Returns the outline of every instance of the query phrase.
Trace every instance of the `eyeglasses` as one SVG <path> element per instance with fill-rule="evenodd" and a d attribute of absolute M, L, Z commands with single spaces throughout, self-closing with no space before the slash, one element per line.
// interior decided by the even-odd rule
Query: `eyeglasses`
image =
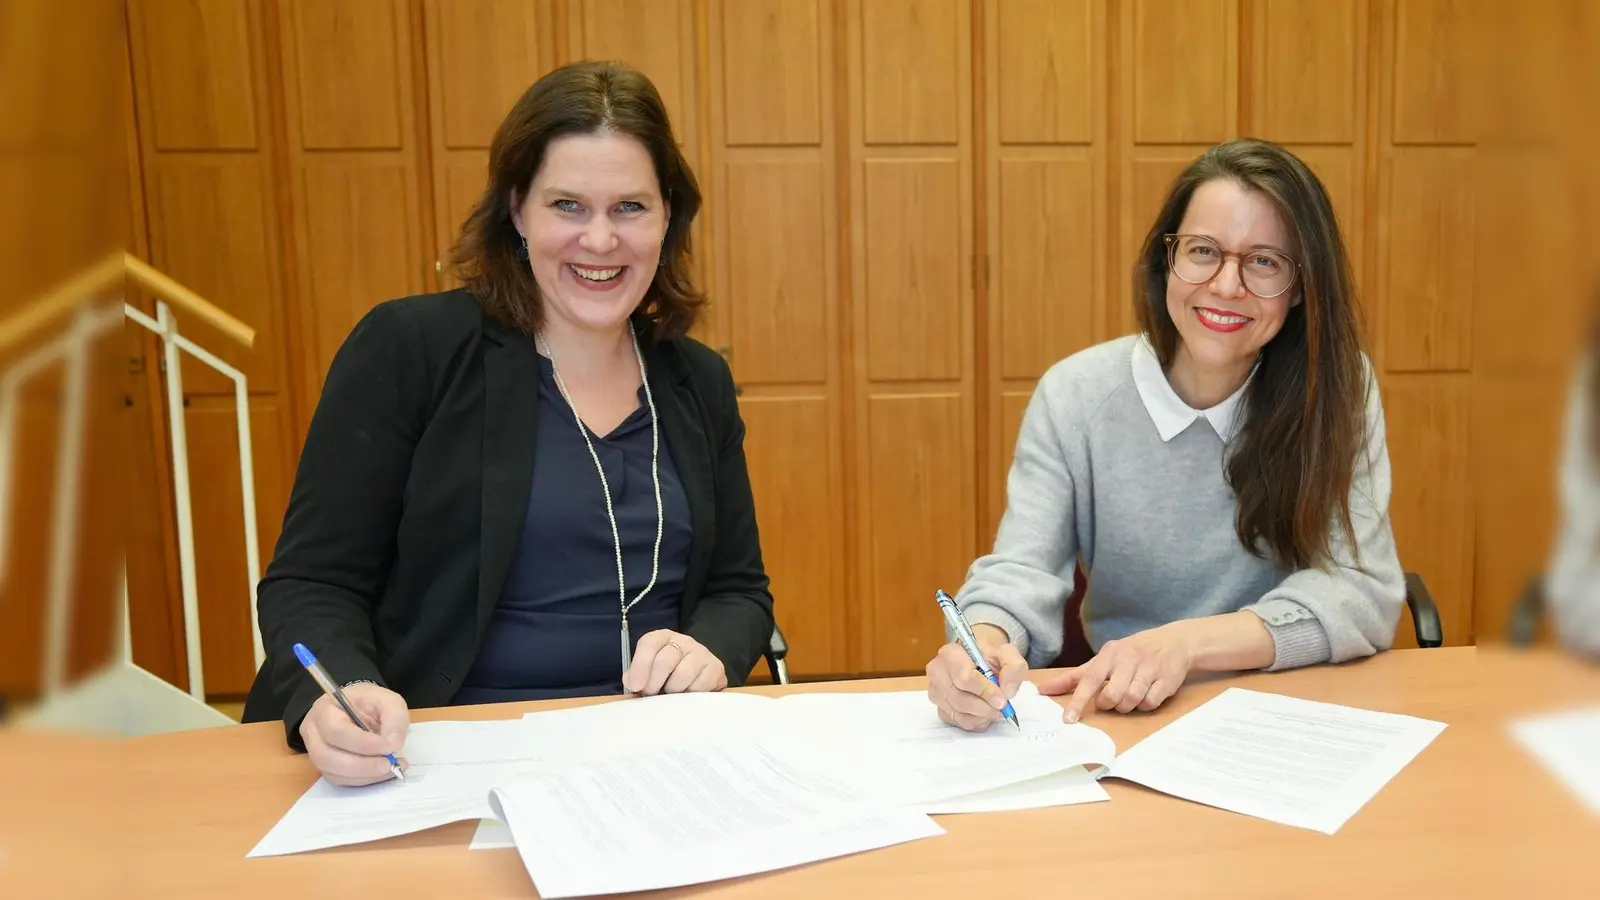
<path fill-rule="evenodd" d="M 1259 298 L 1268 299 L 1281 295 L 1293 286 L 1297 277 L 1298 267 L 1294 260 L 1282 253 L 1267 249 L 1258 249 L 1240 253 L 1225 252 L 1213 239 L 1196 235 L 1169 234 L 1164 238 L 1168 251 L 1169 270 L 1180 279 L 1191 284 L 1206 284 L 1216 277 L 1226 259 L 1235 258 L 1240 261 L 1239 272 L 1246 289 Z"/>

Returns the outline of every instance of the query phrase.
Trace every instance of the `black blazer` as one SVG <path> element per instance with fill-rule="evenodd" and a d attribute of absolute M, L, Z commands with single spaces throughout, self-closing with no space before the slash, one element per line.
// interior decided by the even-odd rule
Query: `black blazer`
<path fill-rule="evenodd" d="M 474 663 L 520 538 L 533 473 L 540 373 L 536 351 L 529 337 L 486 316 L 475 297 L 461 290 L 389 301 L 374 308 L 354 328 L 332 362 L 309 430 L 274 557 L 258 588 L 258 609 L 266 657 L 244 709 L 244 722 L 283 718 L 290 747 L 303 750 L 297 727 L 321 691 L 292 654 L 293 643 L 306 643 L 340 684 L 367 678 L 400 693 L 412 708 L 447 705 Z M 774 621 L 743 448 L 744 431 L 730 369 L 721 357 L 693 339 L 654 343 L 639 331 L 661 427 L 688 497 L 693 535 L 681 602 L 681 630 L 702 643 L 723 662 L 730 685 L 742 684 L 769 642 Z"/>

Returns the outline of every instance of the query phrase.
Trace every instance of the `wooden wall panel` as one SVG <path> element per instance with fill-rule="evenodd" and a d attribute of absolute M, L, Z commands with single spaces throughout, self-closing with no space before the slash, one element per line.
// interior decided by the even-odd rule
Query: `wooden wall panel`
<path fill-rule="evenodd" d="M 1080 158 L 1050 159 L 1007 158 L 999 162 L 998 202 L 1003 214 L 991 223 L 998 246 L 992 278 L 1001 326 L 999 358 L 991 361 L 1003 379 L 1035 380 L 1057 361 L 1097 342 L 1094 290 L 1098 250 L 1094 161 L 1086 155 Z"/>
<path fill-rule="evenodd" d="M 1470 499 L 1475 509 L 1474 580 L 1471 593 L 1476 637 L 1481 641 L 1502 639 L 1512 610 L 1533 575 L 1548 567 L 1559 521 L 1557 477 L 1571 377 L 1544 374 L 1473 373 L 1471 386 L 1472 426 L 1469 448 L 1472 470 Z"/>
<path fill-rule="evenodd" d="M 197 595 L 203 599 L 200 618 L 206 691 L 211 696 L 241 696 L 248 693 L 255 674 L 251 634 L 250 589 L 245 558 L 242 494 L 240 487 L 236 410 L 231 398 L 196 397 L 185 410 L 192 483 Z M 278 540 L 292 477 L 284 465 L 283 445 L 287 431 L 284 411 L 274 399 L 252 399 L 251 423 L 256 485 L 258 547 L 264 570 Z"/>
<path fill-rule="evenodd" d="M 958 0 L 874 0 L 857 6 L 864 52 L 861 57 L 863 74 L 858 86 L 864 111 L 864 138 L 867 145 L 955 145 L 967 129 L 960 102 L 967 69 L 958 61 L 969 54 L 963 40 L 966 33 L 966 5 Z"/>
<path fill-rule="evenodd" d="M 1392 371 L 1464 371 L 1471 366 L 1474 273 L 1477 257 L 1474 229 L 1474 182 L 1470 152 L 1451 148 L 1405 148 L 1394 148 L 1386 175 L 1387 199 L 1383 228 L 1386 236 L 1380 255 L 1385 276 L 1383 287 L 1386 365 Z"/>
<path fill-rule="evenodd" d="M 405 0 L 291 0 L 281 7 L 282 58 L 291 204 L 294 216 L 304 388 L 307 408 L 313 408 L 331 359 L 359 317 L 377 303 L 424 291 L 432 280 L 427 237 L 432 231 L 420 194 L 423 182 L 417 121 L 421 110 L 414 84 L 416 53 L 412 15 L 418 10 Z M 360 112 L 347 109 L 360 95 L 371 108 Z M 339 91 L 327 91 L 328 84 L 342 84 Z"/>
<path fill-rule="evenodd" d="M 722 17 L 722 43 L 718 45 L 724 70 L 721 119 L 729 146 L 777 145 L 816 146 L 823 140 L 822 103 L 824 76 L 832 74 L 822 68 L 823 14 L 819 0 L 725 0 L 717 5 Z"/>
<path fill-rule="evenodd" d="M 854 473 L 846 462 L 852 438 L 846 416 L 843 301 L 839 278 L 842 237 L 836 141 L 834 6 L 819 0 L 719 0 L 708 5 L 708 46 L 725 50 L 707 60 L 708 164 L 698 172 L 707 200 L 704 229 L 711 237 L 710 293 L 724 343 L 715 345 L 730 361 L 739 389 L 748 434 L 746 448 L 777 619 L 791 645 L 790 671 L 798 678 L 860 671 L 855 649 L 859 601 L 850 582 L 854 564 L 848 510 L 853 500 Z"/>
<path fill-rule="evenodd" d="M 145 51 L 148 79 L 141 92 L 149 97 L 147 128 L 152 146 L 162 151 L 208 149 L 248 150 L 258 147 L 258 101 L 252 69 L 257 51 L 251 35 L 250 7 L 236 0 L 195 0 L 189 3 L 140 3 L 131 23 L 138 29 L 135 39 Z"/>
<path fill-rule="evenodd" d="M 1354 0 L 1331 2 L 1304 2 L 1300 0 L 1259 0 L 1255 12 L 1254 57 L 1260 61 L 1250 87 L 1255 133 L 1283 143 L 1353 144 L 1358 138 L 1358 112 L 1365 99 L 1359 79 L 1365 52 L 1365 3 Z"/>
<path fill-rule="evenodd" d="M 733 346 L 738 349 L 738 373 L 747 384 L 825 384 L 829 379 L 829 323 L 824 311 L 832 290 L 820 274 L 826 271 L 828 231 L 823 216 L 825 190 L 821 160 L 768 161 L 750 159 L 730 162 L 726 168 L 727 264 Z M 774 222 L 764 223 L 773 208 L 784 209 L 788 214 Z"/>
<path fill-rule="evenodd" d="M 958 586 L 966 565 L 978 550 L 975 531 L 979 516 L 975 489 L 978 460 L 976 373 L 974 170 L 972 63 L 975 6 L 971 3 L 852 0 L 846 5 L 849 189 L 851 320 L 855 440 L 857 591 L 865 608 L 860 625 L 860 663 L 868 671 L 919 671 L 942 641 L 942 628 L 931 599 L 938 582 Z"/>
<path fill-rule="evenodd" d="M 1459 144 L 1475 142 L 1477 123 L 1473 101 L 1478 71 L 1473 9 L 1471 0 L 1388 0 L 1394 4 L 1393 97 L 1391 126 L 1395 144 Z"/>
<path fill-rule="evenodd" d="M 148 204 L 152 219 L 161 224 L 152 236 L 151 255 L 166 272 L 257 331 L 255 346 L 246 348 L 224 337 L 222 333 L 200 321 L 180 323 L 185 334 L 247 374 L 252 391 L 274 393 L 287 387 L 280 368 L 285 350 L 281 330 L 281 266 L 276 250 L 270 176 L 257 154 L 200 155 L 160 154 L 151 164 Z M 186 358 L 183 383 L 188 393 L 230 393 L 234 382 L 202 363 Z"/>
<path fill-rule="evenodd" d="M 1133 0 L 1131 20 L 1133 101 L 1132 105 L 1133 137 L 1137 143 L 1180 144 L 1209 144 L 1233 138 L 1238 104 L 1238 0 Z"/>
<path fill-rule="evenodd" d="M 865 276 L 867 377 L 883 381 L 960 379 L 966 356 L 961 261 L 965 256 L 962 240 L 959 164 L 956 160 L 875 159 L 866 162 L 863 183 L 864 226 L 865 238 L 861 263 Z"/>
<path fill-rule="evenodd" d="M 994 54 L 999 141 L 1004 144 L 1091 144 L 1099 130 L 1100 108 L 1098 69 L 1104 59 L 1093 42 L 1103 11 L 1091 0 L 1016 0 L 987 4 L 994 12 Z"/>
<path fill-rule="evenodd" d="M 432 100 L 438 107 L 433 120 L 437 147 L 453 149 L 479 149 L 488 147 L 494 133 L 507 113 L 543 72 L 548 36 L 547 22 L 541 21 L 539 5 L 521 0 L 428 0 L 426 5 Z"/>
<path fill-rule="evenodd" d="M 870 609 L 862 665 L 871 672 L 919 672 L 944 642 L 944 626 L 933 597 L 939 588 L 953 593 L 963 580 L 976 543 L 971 493 L 972 471 L 952 438 L 968 430 L 969 413 L 963 397 L 953 394 L 877 395 L 869 401 L 867 414 L 868 458 L 867 520 L 863 532 L 870 548 L 863 597 Z"/>
<path fill-rule="evenodd" d="M 818 525 L 837 521 L 842 507 L 841 475 L 833 463 L 838 436 L 834 425 L 837 402 L 825 395 L 743 399 L 740 409 L 748 430 L 746 447 L 768 575 L 771 580 L 777 621 L 792 649 L 789 664 L 794 675 L 834 674 L 852 671 L 846 617 L 841 613 L 844 600 L 844 546 L 837 529 Z"/>
<path fill-rule="evenodd" d="M 308 150 L 400 150 L 409 143 L 411 109 L 407 59 L 409 35 L 406 0 L 286 0 L 283 9 L 287 20 L 283 38 L 294 59 L 295 113 L 301 148 Z"/>
<path fill-rule="evenodd" d="M 338 348 L 360 318 L 378 303 L 421 291 L 416 211 L 411 184 L 416 171 L 402 164 L 381 161 L 360 165 L 336 158 L 316 160 L 303 168 L 298 198 L 305 228 L 304 294 L 314 312 L 315 340 L 307 349 L 312 349 L 317 390 Z"/>
<path fill-rule="evenodd" d="M 1422 572 L 1439 607 L 1448 644 L 1471 643 L 1473 637 L 1471 593 L 1472 571 L 1471 537 L 1473 532 L 1469 450 L 1471 412 L 1470 379 L 1461 373 L 1391 374 L 1384 389 L 1393 482 L 1391 513 L 1401 564 L 1409 571 Z M 1415 639 L 1403 629 L 1397 637 L 1397 645 Z"/>

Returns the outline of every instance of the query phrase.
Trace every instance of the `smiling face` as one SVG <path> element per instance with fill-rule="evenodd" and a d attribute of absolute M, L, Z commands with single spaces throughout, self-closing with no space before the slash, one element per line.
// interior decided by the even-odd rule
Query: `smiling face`
<path fill-rule="evenodd" d="M 644 145 L 631 136 L 610 131 L 551 139 L 541 164 L 525 194 L 511 197 L 513 222 L 528 244 L 528 262 L 540 292 L 547 327 L 572 327 L 603 333 L 621 328 L 642 302 L 657 272 L 670 217 L 651 158 Z"/>
<path fill-rule="evenodd" d="M 1177 234 L 1209 238 L 1214 245 L 1180 239 L 1176 252 L 1181 262 L 1186 255 L 1199 267 L 1213 262 L 1218 249 L 1228 254 L 1214 276 L 1199 285 L 1187 282 L 1171 269 L 1166 276 L 1166 308 L 1181 338 L 1177 361 L 1213 376 L 1236 375 L 1240 383 L 1262 348 L 1275 337 L 1283 325 L 1290 307 L 1298 302 L 1299 284 L 1275 297 L 1261 298 L 1247 289 L 1245 278 L 1258 285 L 1269 281 L 1267 270 L 1277 262 L 1272 254 L 1293 256 L 1292 232 L 1270 198 L 1231 179 L 1217 179 L 1204 183 L 1194 191 Z"/>

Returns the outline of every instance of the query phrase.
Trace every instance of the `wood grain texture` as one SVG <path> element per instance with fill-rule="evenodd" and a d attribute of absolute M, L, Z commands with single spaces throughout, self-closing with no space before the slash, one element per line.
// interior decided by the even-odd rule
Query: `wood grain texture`
<path fill-rule="evenodd" d="M 1094 115 L 1100 103 L 1096 95 L 1094 11 L 1091 0 L 1009 0 L 997 4 L 997 96 L 999 116 L 998 141 L 1003 144 L 1079 144 L 1091 142 L 1099 128 Z"/>
<path fill-rule="evenodd" d="M 864 78 L 861 84 L 865 142 L 870 145 L 914 144 L 951 145 L 959 143 L 961 132 L 959 100 L 963 75 L 959 65 L 964 5 L 956 0 L 871 0 L 860 4 Z"/>
<path fill-rule="evenodd" d="M 822 13 L 818 0 L 749 0 L 720 4 L 724 30 L 720 47 L 725 74 L 723 84 L 724 121 L 728 146 L 785 145 L 817 145 L 821 142 L 823 78 L 821 45 Z"/>
<path fill-rule="evenodd" d="M 257 102 L 252 68 L 257 62 L 252 30 L 258 4 L 229 0 L 193 0 L 183 3 L 136 0 L 129 4 L 130 24 L 145 56 L 148 81 L 142 86 L 152 118 L 148 124 L 152 146 L 160 150 L 249 150 L 258 147 Z"/>

